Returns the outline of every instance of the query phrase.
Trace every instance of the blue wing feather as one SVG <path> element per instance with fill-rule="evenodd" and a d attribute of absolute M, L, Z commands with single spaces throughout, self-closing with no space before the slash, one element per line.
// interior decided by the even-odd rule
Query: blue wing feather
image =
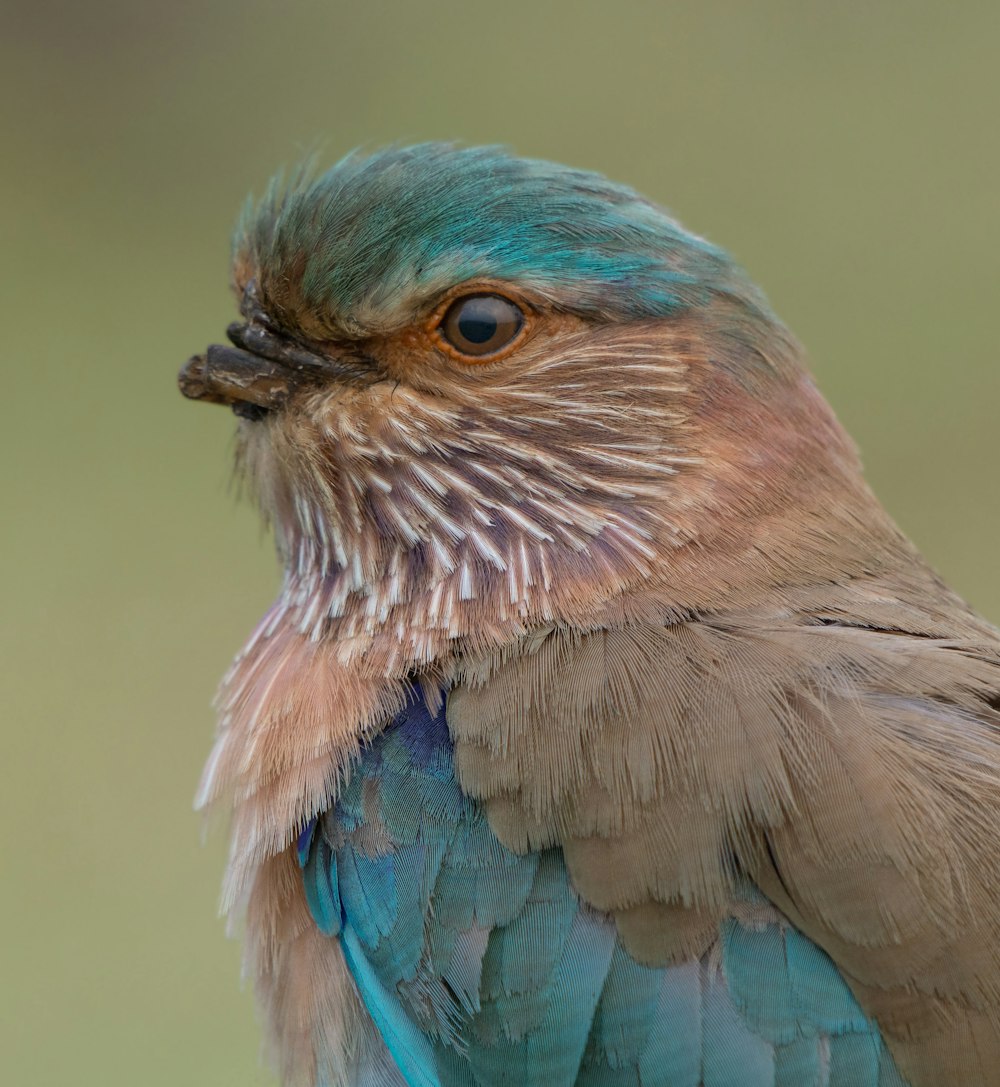
<path fill-rule="evenodd" d="M 397 996 L 381 979 L 367 957 L 354 931 L 348 926 L 344 931 L 341 939 L 346 961 L 366 1007 L 404 1078 L 409 1087 L 443 1087 L 437 1072 L 433 1051 L 428 1039 L 415 1022 L 407 1016 Z"/>
<path fill-rule="evenodd" d="M 302 864 L 305 893 L 311 913 L 319 929 L 326 935 L 333 936 L 338 935 L 341 929 L 341 899 L 338 876 L 338 867 L 336 855 L 321 835 L 313 846 L 313 835 L 310 829 L 308 851 L 304 856 L 300 848 L 300 860 Z"/>
<path fill-rule="evenodd" d="M 866 1019 L 829 957 L 793 928 L 754 907 L 767 903 L 751 885 L 740 893 L 746 907 L 722 924 L 715 949 L 700 961 L 660 968 L 635 963 L 618 940 L 613 920 L 580 903 L 558 848 L 521 856 L 506 849 L 492 833 L 482 810 L 458 789 L 443 708 L 433 714 L 415 694 L 390 728 L 369 744 L 336 806 L 303 831 L 298 846 L 308 904 L 321 931 L 339 937 L 358 990 L 406 1083 L 414 1087 L 743 1087 L 906 1087 L 872 1022 Z"/>
<path fill-rule="evenodd" d="M 692 962 L 664 969 L 653 1028 L 638 1063 L 642 1084 L 658 1084 L 680 1087 L 696 1087 L 701 1078 L 703 1043 L 702 983 L 700 963 Z"/>

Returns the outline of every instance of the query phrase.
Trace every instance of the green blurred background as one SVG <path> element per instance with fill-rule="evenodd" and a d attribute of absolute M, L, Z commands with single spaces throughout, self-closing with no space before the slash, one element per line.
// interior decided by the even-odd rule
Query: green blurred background
<path fill-rule="evenodd" d="M 225 844 L 217 832 L 203 848 L 191 798 L 213 727 L 210 699 L 219 676 L 277 586 L 270 544 L 229 486 L 232 416 L 181 400 L 173 383 L 180 363 L 220 335 L 235 313 L 227 286 L 228 232 L 241 201 L 279 167 L 318 146 L 326 157 L 391 140 L 460 137 L 598 169 L 643 190 L 738 256 L 807 346 L 822 386 L 863 449 L 871 479 L 893 513 L 953 584 L 989 617 L 1000 619 L 997 330 L 1000 227 L 1000 6 L 996 3 L 591 3 L 147 3 L 67 0 L 0 7 L 2 339 L 4 446 L 2 645 L 3 679 L 0 1081 L 12 1085 L 268 1085 L 251 998 L 239 984 L 239 950 L 214 915 Z"/>

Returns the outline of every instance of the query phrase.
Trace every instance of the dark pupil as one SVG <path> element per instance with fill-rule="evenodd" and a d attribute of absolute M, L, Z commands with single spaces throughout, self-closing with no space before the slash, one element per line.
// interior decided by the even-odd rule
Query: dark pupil
<path fill-rule="evenodd" d="M 458 320 L 458 329 L 462 337 L 472 344 L 485 344 L 496 336 L 498 329 L 498 319 L 495 313 L 495 306 L 492 299 L 476 299 L 468 301 L 462 308 Z"/>

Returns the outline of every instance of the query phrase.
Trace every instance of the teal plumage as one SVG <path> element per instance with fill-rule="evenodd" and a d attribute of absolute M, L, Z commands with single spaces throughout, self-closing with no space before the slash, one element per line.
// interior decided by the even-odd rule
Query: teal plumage
<path fill-rule="evenodd" d="M 800 348 L 736 264 L 640 195 L 595 175 L 500 152 L 432 144 L 350 156 L 323 174 L 299 173 L 247 208 L 235 236 L 233 276 L 243 320 L 181 372 L 185 395 L 231 406 L 239 417 L 238 462 L 274 531 L 285 574 L 280 595 L 224 681 L 218 735 L 199 801 L 232 805 L 232 840 L 224 906 L 246 912 L 247 956 L 285 1087 L 997 1087 L 1000 1034 L 1000 632 L 970 611 L 929 568 L 866 488 L 855 449 L 803 368 Z"/>
<path fill-rule="evenodd" d="M 429 144 L 349 156 L 319 176 L 297 175 L 287 187 L 279 177 L 259 204 L 249 204 L 233 238 L 238 261 L 250 259 L 258 270 L 259 288 L 270 296 L 281 295 L 281 283 L 296 284 L 295 304 L 282 314 L 293 320 L 303 309 L 354 333 L 394 326 L 452 285 L 480 277 L 528 284 L 584 315 L 617 320 L 669 315 L 707 303 L 712 293 L 736 292 L 745 303 L 767 310 L 766 302 L 723 251 L 681 227 L 661 209 L 633 191 L 591 173 L 509 155 L 497 148 L 460 149 L 446 145 Z"/>
<path fill-rule="evenodd" d="M 827 955 L 775 915 L 759 892 L 747 884 L 720 932 L 718 959 L 655 969 L 636 963 L 618 940 L 613 923 L 585 908 L 573 890 L 559 849 L 516 855 L 494 838 L 481 807 L 463 795 L 455 778 L 443 706 L 434 716 L 416 694 L 391 726 L 368 746 L 335 808 L 312 822 L 300 842 L 299 859 L 315 923 L 331 937 L 348 932 L 351 972 L 408 1083 L 452 1087 L 507 1083 L 533 1087 L 774 1087 L 811 1084 L 821 1087 L 905 1087 L 872 1021 L 865 1016 Z"/>

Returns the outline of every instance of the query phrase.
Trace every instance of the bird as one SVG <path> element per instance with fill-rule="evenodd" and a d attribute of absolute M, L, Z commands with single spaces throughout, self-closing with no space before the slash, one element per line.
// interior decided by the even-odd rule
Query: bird
<path fill-rule="evenodd" d="M 185 397 L 230 406 L 237 417 L 236 465 L 273 532 L 283 573 L 282 589 L 221 683 L 216 737 L 196 803 L 228 814 L 231 836 L 222 907 L 243 934 L 246 960 L 282 1083 L 293 1087 L 996 1087 L 1000 1074 L 1000 633 L 950 590 L 898 528 L 864 481 L 858 452 L 810 377 L 802 349 L 734 259 L 636 192 L 601 175 L 485 147 L 430 143 L 353 152 L 326 171 L 309 164 L 276 179 L 237 221 L 231 276 L 242 319 L 179 374 Z"/>

